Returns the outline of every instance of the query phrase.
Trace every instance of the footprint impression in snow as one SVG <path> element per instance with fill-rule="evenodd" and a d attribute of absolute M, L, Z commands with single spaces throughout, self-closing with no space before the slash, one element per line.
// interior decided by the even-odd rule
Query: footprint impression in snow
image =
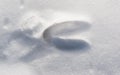
<path fill-rule="evenodd" d="M 43 34 L 43 37 L 46 42 L 58 49 L 62 51 L 76 51 L 80 50 L 81 51 L 88 50 L 90 47 L 89 41 L 88 43 L 87 41 L 83 39 L 79 36 L 79 39 L 72 38 L 72 37 L 68 35 L 74 35 L 76 33 L 81 33 L 89 29 L 90 28 L 90 24 L 89 22 L 76 20 L 74 22 L 74 20 L 72 21 L 67 21 L 54 24 L 45 30 Z M 71 37 L 69 38 L 63 38 L 65 37 Z"/>

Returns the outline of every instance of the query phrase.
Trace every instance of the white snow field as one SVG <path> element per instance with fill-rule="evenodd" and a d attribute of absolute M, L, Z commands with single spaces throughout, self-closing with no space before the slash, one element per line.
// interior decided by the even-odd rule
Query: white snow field
<path fill-rule="evenodd" d="M 120 0 L 0 0 L 0 75 L 120 75 Z"/>

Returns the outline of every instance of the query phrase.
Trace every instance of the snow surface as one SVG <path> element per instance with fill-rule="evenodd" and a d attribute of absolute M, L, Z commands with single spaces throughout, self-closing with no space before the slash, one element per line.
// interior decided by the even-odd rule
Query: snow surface
<path fill-rule="evenodd" d="M 120 0 L 0 0 L 0 56 L 0 75 L 120 75 L 120 43 L 119 45 L 120 37 L 120 10 Z"/>

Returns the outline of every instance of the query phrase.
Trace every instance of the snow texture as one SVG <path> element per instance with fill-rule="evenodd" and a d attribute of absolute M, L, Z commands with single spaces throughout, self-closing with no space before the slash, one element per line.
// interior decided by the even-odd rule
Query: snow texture
<path fill-rule="evenodd" d="M 120 12 L 120 0 L 0 0 L 0 75 L 120 75 L 120 43 L 119 45 L 120 39 Z"/>

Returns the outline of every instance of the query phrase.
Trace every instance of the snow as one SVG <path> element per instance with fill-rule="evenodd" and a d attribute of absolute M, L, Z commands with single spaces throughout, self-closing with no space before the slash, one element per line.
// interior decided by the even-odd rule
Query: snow
<path fill-rule="evenodd" d="M 0 56 L 0 75 L 119 75 L 120 73 L 120 58 L 119 60 L 120 50 L 119 52 L 120 46 L 119 42 L 120 40 L 120 14 L 119 15 L 120 9 L 120 1 L 118 0 L 62 0 L 0 0 Z"/>

